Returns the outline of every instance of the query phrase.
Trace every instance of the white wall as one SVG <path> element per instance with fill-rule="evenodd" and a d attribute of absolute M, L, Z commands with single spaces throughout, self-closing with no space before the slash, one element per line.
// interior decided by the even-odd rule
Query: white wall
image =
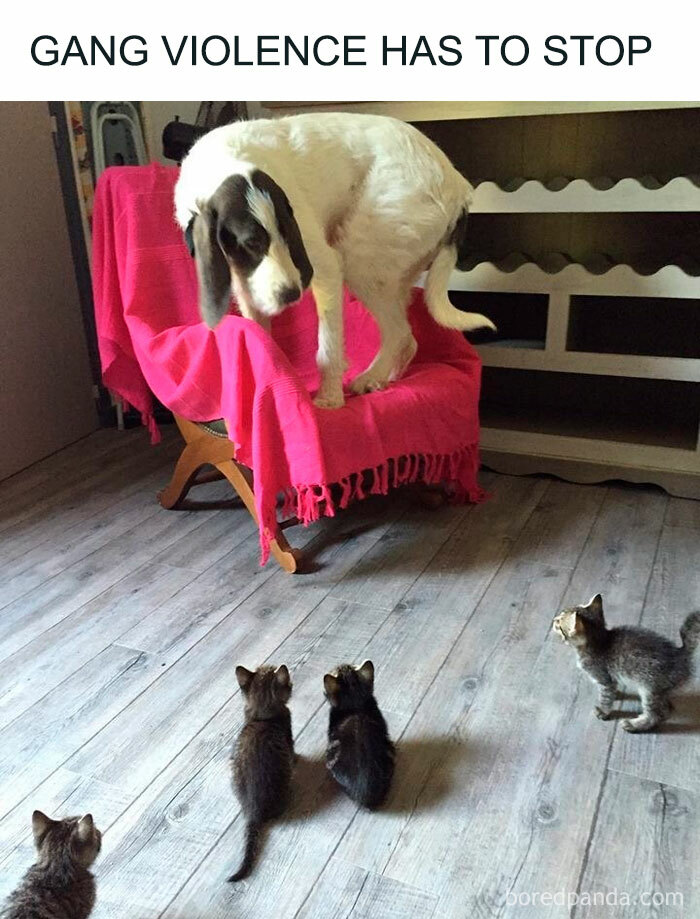
<path fill-rule="evenodd" d="M 166 124 L 174 120 L 177 115 L 182 122 L 194 123 L 200 104 L 199 102 L 141 102 L 145 125 L 146 141 L 151 160 L 156 160 L 167 165 L 173 165 L 173 162 L 162 157 L 162 132 Z"/>
<path fill-rule="evenodd" d="M 0 103 L 0 199 L 2 203 L 0 239 L 0 480 L 95 430 L 98 424 L 92 391 L 92 383 L 47 104 L 42 102 Z"/>

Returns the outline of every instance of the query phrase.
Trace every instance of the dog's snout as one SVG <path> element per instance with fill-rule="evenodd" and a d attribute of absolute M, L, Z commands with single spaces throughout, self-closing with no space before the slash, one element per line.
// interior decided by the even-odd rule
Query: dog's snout
<path fill-rule="evenodd" d="M 278 295 L 279 303 L 287 305 L 295 302 L 301 297 L 301 291 L 298 285 L 293 285 L 282 288 Z"/>

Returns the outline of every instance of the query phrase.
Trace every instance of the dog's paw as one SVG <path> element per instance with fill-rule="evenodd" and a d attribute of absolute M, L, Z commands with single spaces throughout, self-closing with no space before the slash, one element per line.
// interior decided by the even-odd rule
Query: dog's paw
<path fill-rule="evenodd" d="M 361 374 L 353 380 L 350 386 L 351 391 L 357 395 L 373 392 L 380 391 L 386 388 L 389 383 L 388 379 L 383 377 L 375 376 L 368 374 Z"/>
<path fill-rule="evenodd" d="M 328 409 L 335 409 L 342 408 L 345 402 L 343 394 L 341 390 L 340 394 L 335 394 L 331 395 L 323 393 L 319 393 L 314 399 L 314 404 L 317 408 Z"/>
<path fill-rule="evenodd" d="M 604 709 L 597 705 L 594 710 L 595 715 L 598 719 L 603 720 L 608 720 L 611 716 L 611 711 Z"/>

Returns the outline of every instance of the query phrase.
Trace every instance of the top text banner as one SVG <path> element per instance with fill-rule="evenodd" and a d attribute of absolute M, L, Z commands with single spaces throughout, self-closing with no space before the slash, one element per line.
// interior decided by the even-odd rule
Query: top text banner
<path fill-rule="evenodd" d="M 159 2 L 124 0 L 119 4 L 36 0 L 7 9 L 0 41 L 1 98 L 8 100 L 70 99 L 199 100 L 204 99 L 356 101 L 377 100 L 464 100 L 559 101 L 564 100 L 689 101 L 700 96 L 697 16 L 688 0 L 668 0 L 663 5 L 645 0 L 594 0 L 576 5 L 542 0 L 471 3 L 439 0 L 411 4 L 364 0 L 348 3 L 266 0 Z"/>

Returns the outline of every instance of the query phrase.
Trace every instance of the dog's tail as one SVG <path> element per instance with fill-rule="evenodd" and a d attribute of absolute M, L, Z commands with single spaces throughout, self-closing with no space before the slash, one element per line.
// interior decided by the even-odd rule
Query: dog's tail
<path fill-rule="evenodd" d="M 680 630 L 680 633 L 683 649 L 691 656 L 700 642 L 700 611 L 690 614 L 685 620 Z"/>
<path fill-rule="evenodd" d="M 467 212 L 466 207 L 462 212 L 453 230 L 443 246 L 438 252 L 428 271 L 425 283 L 425 298 L 429 311 L 437 323 L 445 327 L 465 331 L 470 331 L 481 328 L 495 329 L 493 322 L 481 314 L 460 311 L 449 301 L 448 292 L 451 273 L 465 258 L 465 241 Z"/>
<path fill-rule="evenodd" d="M 237 882 L 247 877 L 251 872 L 257 853 L 260 835 L 261 824 L 256 821 L 248 821 L 246 828 L 245 847 L 243 859 L 240 866 L 236 872 L 228 878 L 228 882 Z"/>

